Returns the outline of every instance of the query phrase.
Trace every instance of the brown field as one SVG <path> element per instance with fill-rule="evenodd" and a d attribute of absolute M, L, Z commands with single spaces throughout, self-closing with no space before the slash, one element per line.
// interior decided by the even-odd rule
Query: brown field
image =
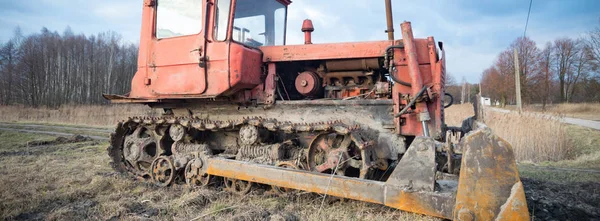
<path fill-rule="evenodd" d="M 379 205 L 354 201 L 343 201 L 327 198 L 321 208 L 322 195 L 304 193 L 279 197 L 270 193 L 268 187 L 257 187 L 251 194 L 244 196 L 235 195 L 223 190 L 221 186 L 214 186 L 208 189 L 192 190 L 183 185 L 162 188 L 115 173 L 108 165 L 109 160 L 106 152 L 107 142 L 87 141 L 56 145 L 51 142 L 41 145 L 31 145 L 31 140 L 52 141 L 55 137 L 12 132 L 0 131 L 0 163 L 3 169 L 0 188 L 0 218 L 11 220 L 80 220 L 84 219 L 103 220 L 332 220 L 437 220 L 437 219 L 416 214 L 404 212 Z"/>
<path fill-rule="evenodd" d="M 542 112 L 560 115 L 569 117 L 585 119 L 590 120 L 600 121 L 600 103 L 562 103 L 558 104 L 548 104 L 545 110 L 543 109 L 541 104 L 532 104 L 524 106 L 524 111 L 535 112 Z M 507 106 L 506 109 L 515 109 L 515 106 Z"/>
<path fill-rule="evenodd" d="M 129 116 L 153 116 L 159 113 L 146 106 L 132 104 L 130 105 L 95 105 L 75 106 L 67 105 L 56 108 L 48 108 L 44 107 L 38 108 L 15 106 L 0 106 L 0 122 L 28 122 L 52 124 L 81 125 L 101 127 L 108 127 L 112 128 L 119 121 L 124 119 Z"/>
<path fill-rule="evenodd" d="M 238 196 L 225 191 L 218 185 L 203 190 L 191 190 L 183 184 L 161 189 L 147 182 L 136 180 L 117 174 L 109 167 L 106 152 L 107 142 L 91 141 L 77 141 L 69 143 L 36 142 L 31 141 L 53 141 L 55 136 L 38 135 L 0 130 L 0 161 L 3 171 L 0 181 L 0 218 L 10 220 L 79 220 L 84 219 L 107 220 L 391 220 L 438 220 L 433 218 L 400 211 L 379 205 L 348 200 L 344 201 L 328 198 L 321 208 L 322 195 L 305 193 L 282 196 L 274 196 L 267 187 L 257 187 L 250 195 Z M 573 126 L 565 126 L 552 119 L 547 119 L 513 113 L 507 114 L 486 112 L 489 127 L 497 134 L 513 144 L 517 158 L 520 162 L 519 169 L 525 185 L 527 195 L 536 197 L 527 199 L 530 209 L 535 208 L 535 219 L 555 218 L 565 212 L 585 217 L 594 213 L 599 196 L 593 190 L 599 188 L 600 173 L 590 173 L 583 171 L 554 171 L 540 168 L 552 167 L 600 169 L 600 132 Z M 124 115 L 137 115 L 154 112 L 142 106 L 120 106 L 66 107 L 54 110 L 12 107 L 0 107 L 0 121 L 79 125 L 110 127 Z M 460 125 L 463 120 L 473 114 L 472 105 L 456 105 L 446 110 L 446 119 L 449 125 Z M 572 212 L 581 210 L 589 212 L 578 214 Z M 90 132 L 79 131 L 85 135 Z M 569 205 L 562 204 L 568 201 Z"/>

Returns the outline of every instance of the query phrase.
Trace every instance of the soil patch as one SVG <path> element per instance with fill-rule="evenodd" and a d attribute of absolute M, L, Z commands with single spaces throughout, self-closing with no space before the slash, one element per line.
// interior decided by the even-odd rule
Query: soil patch
<path fill-rule="evenodd" d="M 527 202 L 531 217 L 535 220 L 600 220 L 600 211 L 597 209 L 600 208 L 600 183 L 576 183 L 562 184 L 545 181 L 541 181 L 525 178 L 521 178 L 524 186 Z"/>
<path fill-rule="evenodd" d="M 35 146 L 50 145 L 54 145 L 72 143 L 77 143 L 81 142 L 92 141 L 93 139 L 89 137 L 80 135 L 72 135 L 74 136 L 66 137 L 60 136 L 55 139 L 56 140 L 44 141 L 33 141 L 27 142 L 27 146 Z"/>

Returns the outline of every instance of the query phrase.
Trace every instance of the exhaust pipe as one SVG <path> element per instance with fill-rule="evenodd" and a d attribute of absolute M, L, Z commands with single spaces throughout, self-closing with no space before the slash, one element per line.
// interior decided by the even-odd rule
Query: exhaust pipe
<path fill-rule="evenodd" d="M 392 9 L 391 0 L 385 0 L 386 12 L 387 26 L 387 30 L 385 31 L 388 35 L 388 40 L 394 40 L 394 33 L 393 18 Z"/>

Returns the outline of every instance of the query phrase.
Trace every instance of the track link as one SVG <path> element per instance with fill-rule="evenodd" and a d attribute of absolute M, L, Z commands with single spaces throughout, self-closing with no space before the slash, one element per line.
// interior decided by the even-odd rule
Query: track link
<path fill-rule="evenodd" d="M 115 130 L 110 137 L 110 145 L 108 148 L 108 154 L 111 159 L 111 166 L 117 171 L 121 173 L 128 173 L 134 176 L 147 178 L 147 172 L 140 171 L 127 162 L 124 156 L 124 144 L 127 136 L 129 135 L 139 127 L 151 127 L 155 128 L 160 127 L 166 128 L 172 125 L 180 125 L 189 131 L 192 128 L 199 131 L 224 132 L 232 132 L 239 131 L 243 126 L 250 125 L 273 132 L 282 132 L 286 134 L 304 133 L 323 134 L 328 134 L 326 133 L 348 136 L 351 140 L 360 150 L 364 150 L 374 145 L 374 141 L 367 136 L 365 131 L 358 125 L 348 125 L 339 120 L 334 121 L 307 123 L 298 123 L 284 122 L 273 119 L 258 117 L 247 117 L 236 120 L 222 121 L 217 121 L 192 117 L 179 117 L 166 116 L 162 117 L 132 117 L 117 124 Z"/>

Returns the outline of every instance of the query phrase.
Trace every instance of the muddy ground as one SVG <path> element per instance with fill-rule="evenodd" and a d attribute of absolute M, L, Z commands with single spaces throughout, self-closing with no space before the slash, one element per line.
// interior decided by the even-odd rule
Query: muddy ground
<path fill-rule="evenodd" d="M 192 190 L 182 185 L 165 188 L 160 188 L 146 182 L 136 180 L 114 173 L 108 165 L 108 158 L 104 152 L 108 143 L 92 140 L 83 136 L 60 137 L 0 131 L 0 218 L 7 220 L 80 220 L 85 219 L 106 220 L 288 220 L 437 220 L 437 219 L 400 211 L 379 205 L 348 200 L 344 201 L 329 199 L 321 206 L 322 196 L 315 194 L 305 194 L 281 196 L 275 196 L 268 191 L 268 187 L 255 188 L 251 194 L 244 196 L 239 196 L 223 191 L 222 187 L 216 185 L 208 189 Z M 578 182 L 558 183 L 527 178 L 522 178 L 524 185 L 530 212 L 535 220 L 600 220 L 600 182 Z"/>
<path fill-rule="evenodd" d="M 537 220 L 600 220 L 600 183 L 589 182 L 559 183 L 522 178 L 530 214 Z"/>

